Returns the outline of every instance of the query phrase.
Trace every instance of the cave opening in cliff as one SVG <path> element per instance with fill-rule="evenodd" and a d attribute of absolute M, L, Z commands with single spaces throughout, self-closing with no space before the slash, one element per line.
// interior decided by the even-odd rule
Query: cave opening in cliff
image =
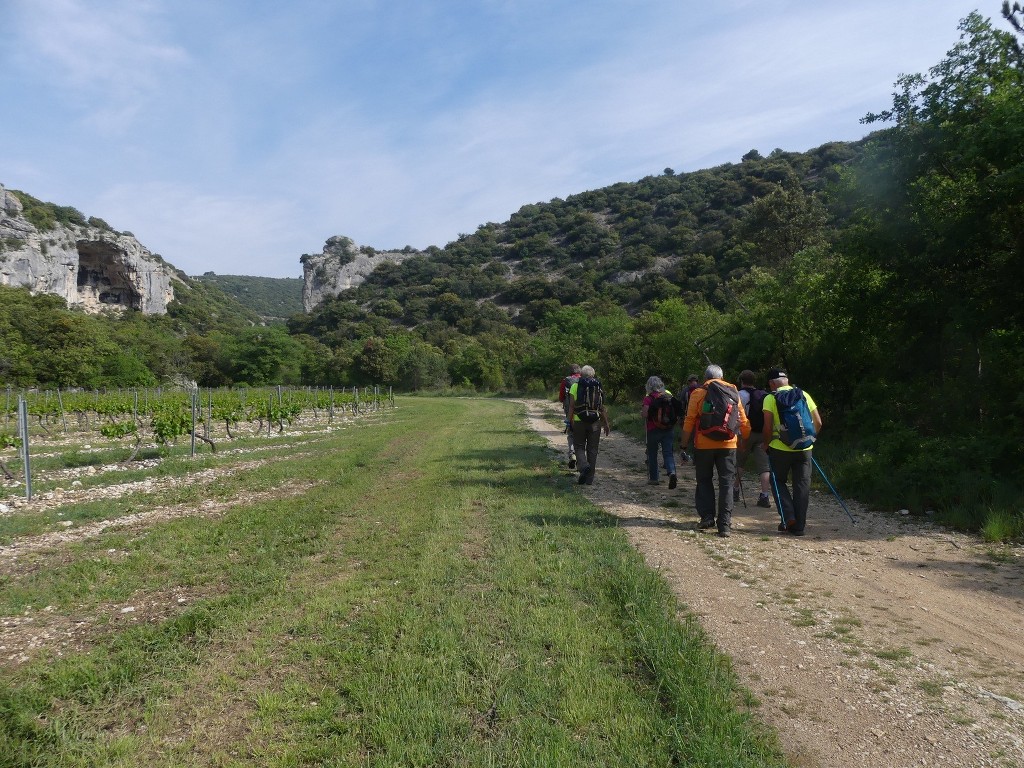
<path fill-rule="evenodd" d="M 76 244 L 79 257 L 77 281 L 79 301 L 87 307 L 120 307 L 138 310 L 142 308 L 142 297 L 134 286 L 122 252 L 116 245 L 108 242 L 79 240 Z"/>

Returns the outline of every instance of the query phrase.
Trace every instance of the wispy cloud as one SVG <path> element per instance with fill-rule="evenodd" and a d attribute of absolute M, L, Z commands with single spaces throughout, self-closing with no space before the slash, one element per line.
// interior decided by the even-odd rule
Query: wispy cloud
<path fill-rule="evenodd" d="M 7 14 L 9 22 L 17 27 L 23 42 L 23 56 L 31 55 L 43 81 L 91 112 L 88 119 L 104 130 L 126 130 L 132 118 L 155 93 L 168 67 L 178 67 L 189 59 L 181 46 L 161 41 L 157 22 L 162 4 L 148 0 L 117 0 L 113 2 L 91 3 L 80 0 L 13 0 L 12 13 Z"/>

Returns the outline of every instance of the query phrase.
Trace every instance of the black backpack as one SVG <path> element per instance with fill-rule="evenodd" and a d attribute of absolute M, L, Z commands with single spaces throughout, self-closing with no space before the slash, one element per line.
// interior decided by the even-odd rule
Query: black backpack
<path fill-rule="evenodd" d="M 595 378 L 581 378 L 577 383 L 577 392 L 575 400 L 574 414 L 581 421 L 587 423 L 595 423 L 600 417 L 600 413 L 603 406 L 603 392 L 600 381 Z"/>
<path fill-rule="evenodd" d="M 737 390 L 732 387 L 727 387 L 716 381 L 711 381 L 705 386 L 706 394 L 702 405 L 698 429 L 699 434 L 716 441 L 728 441 L 735 437 L 738 431 L 740 403 Z"/>
<path fill-rule="evenodd" d="M 742 388 L 749 394 L 749 407 L 747 413 L 751 426 L 752 433 L 762 433 L 764 424 L 763 411 L 763 402 L 766 395 L 766 391 L 751 386 Z"/>
<path fill-rule="evenodd" d="M 682 404 L 677 398 L 666 393 L 662 393 L 651 402 L 648 407 L 648 421 L 657 424 L 658 429 L 671 429 L 679 420 L 682 413 Z"/>

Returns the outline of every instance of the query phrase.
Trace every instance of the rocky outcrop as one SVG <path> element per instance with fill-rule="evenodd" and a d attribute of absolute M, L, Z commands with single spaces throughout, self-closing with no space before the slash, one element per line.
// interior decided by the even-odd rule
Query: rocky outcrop
<path fill-rule="evenodd" d="M 40 229 L 28 219 L 20 198 L 0 185 L 0 284 L 25 287 L 34 293 L 47 293 L 62 296 L 69 306 L 95 313 L 105 309 L 134 309 L 147 314 L 164 314 L 174 297 L 173 284 L 178 278 L 173 267 L 151 253 L 131 235 L 83 221 L 57 222 Z"/>
<path fill-rule="evenodd" d="M 358 246 L 348 237 L 336 236 L 328 239 L 321 254 L 302 256 L 304 282 L 303 291 L 303 310 L 308 313 L 326 298 L 335 296 L 345 290 L 360 285 L 370 273 L 383 263 L 397 263 L 423 253 L 408 247 L 400 251 L 379 251 L 363 246 Z"/>

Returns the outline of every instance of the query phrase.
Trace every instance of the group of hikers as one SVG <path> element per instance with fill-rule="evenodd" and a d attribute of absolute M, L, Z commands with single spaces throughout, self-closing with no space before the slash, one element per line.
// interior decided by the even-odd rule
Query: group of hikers
<path fill-rule="evenodd" d="M 790 383 L 786 370 L 775 367 L 766 372 L 767 390 L 758 388 L 754 371 L 742 370 L 738 386 L 725 380 L 721 366 L 709 364 L 703 373 L 703 383 L 692 374 L 678 397 L 668 390 L 661 376 L 650 376 L 640 410 L 646 427 L 646 454 L 649 485 L 660 485 L 660 463 L 668 474 L 668 489 L 677 488 L 675 445 L 679 444 L 682 462 L 688 462 L 690 445 L 696 482 L 695 503 L 701 529 L 717 528 L 719 537 L 730 536 L 734 503 L 741 501 L 743 468 L 750 460 L 758 476 L 759 494 L 756 506 L 771 509 L 773 496 L 781 519 L 779 530 L 799 537 L 805 534 L 813 462 L 812 447 L 823 421 L 811 395 Z M 601 434 L 609 435 L 610 427 L 601 385 L 592 366 L 573 365 L 561 383 L 559 398 L 564 407 L 570 469 L 579 470 L 578 483 L 593 485 Z M 718 477 L 717 495 L 714 478 Z"/>

